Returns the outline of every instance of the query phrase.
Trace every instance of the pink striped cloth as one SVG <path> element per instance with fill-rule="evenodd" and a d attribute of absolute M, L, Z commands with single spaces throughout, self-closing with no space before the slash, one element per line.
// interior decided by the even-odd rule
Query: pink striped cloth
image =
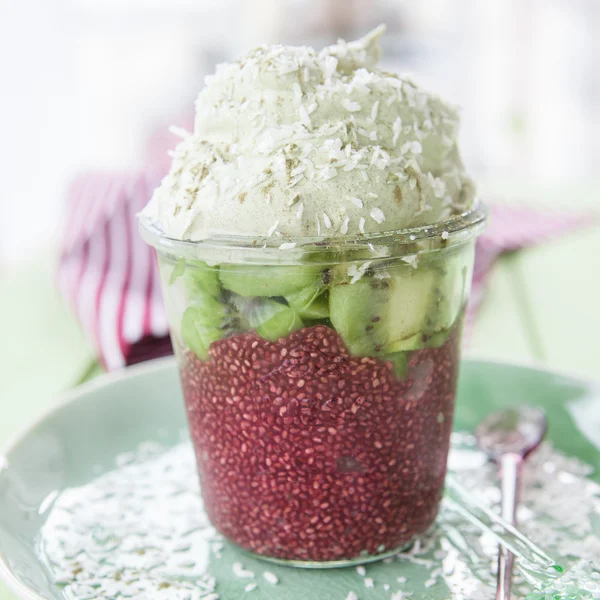
<path fill-rule="evenodd" d="M 501 254 L 538 244 L 573 230 L 598 222 L 599 214 L 588 211 L 565 212 L 520 205 L 493 204 L 487 229 L 477 242 L 476 253 L 471 292 L 465 326 L 464 340 L 468 341 L 479 308 L 484 298 L 487 278 L 495 261 Z"/>
<path fill-rule="evenodd" d="M 147 202 L 167 167 L 162 165 L 152 170 L 135 173 L 101 173 L 83 174 L 74 181 L 68 195 L 68 220 L 64 235 L 58 271 L 59 288 L 74 310 L 82 326 L 96 346 L 100 358 L 107 369 L 112 370 L 171 352 L 166 314 L 161 295 L 153 250 L 142 241 L 138 234 L 136 215 Z M 532 245 L 590 222 L 590 214 L 554 212 L 519 206 L 500 204 L 493 206 L 489 227 L 478 241 L 471 299 L 467 321 L 467 337 L 477 311 L 483 299 L 486 279 L 494 262 L 501 253 Z"/>
<path fill-rule="evenodd" d="M 171 352 L 166 315 L 162 300 L 153 249 L 143 243 L 139 236 L 136 215 L 147 202 L 164 173 L 160 170 L 134 174 L 97 173 L 80 175 L 72 184 L 67 199 L 67 223 L 65 228 L 57 276 L 59 288 L 74 310 L 83 328 L 93 342 L 105 367 L 110 370 Z"/>

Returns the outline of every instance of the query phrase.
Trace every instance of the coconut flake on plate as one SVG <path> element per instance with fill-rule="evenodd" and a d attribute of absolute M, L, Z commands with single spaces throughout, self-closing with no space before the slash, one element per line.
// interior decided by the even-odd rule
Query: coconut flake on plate
<path fill-rule="evenodd" d="M 370 214 L 371 218 L 379 224 L 383 223 L 385 220 L 385 215 L 381 209 L 377 207 L 374 207 L 370 212 Z"/>

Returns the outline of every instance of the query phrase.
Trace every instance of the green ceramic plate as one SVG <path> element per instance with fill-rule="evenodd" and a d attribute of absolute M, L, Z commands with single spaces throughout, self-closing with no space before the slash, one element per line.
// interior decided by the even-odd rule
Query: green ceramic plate
<path fill-rule="evenodd" d="M 64 599 L 62 589 L 57 586 L 40 557 L 39 535 L 51 509 L 53 499 L 64 489 L 88 483 L 102 471 L 114 468 L 116 455 L 134 450 L 144 441 L 154 440 L 167 445 L 178 443 L 185 421 L 174 359 L 163 359 L 113 375 L 103 377 L 70 393 L 60 404 L 33 424 L 11 444 L 0 461 L 0 575 L 21 599 Z M 591 478 L 600 483 L 600 386 L 543 370 L 494 363 L 467 361 L 463 364 L 456 420 L 456 429 L 471 430 L 488 413 L 508 404 L 528 403 L 544 406 L 549 414 L 549 436 L 556 448 L 589 464 L 596 470 Z M 354 569 L 308 571 L 269 565 L 246 556 L 226 545 L 223 551 L 224 559 L 211 570 L 218 580 L 218 591 L 222 600 L 235 600 L 244 596 L 243 584 L 231 574 L 231 563 L 240 559 L 246 567 L 262 572 L 267 569 L 277 574 L 287 585 L 257 587 L 249 598 L 259 600 L 277 598 L 283 600 L 344 600 L 357 575 Z M 390 599 L 391 592 L 382 588 L 368 589 L 361 585 L 359 599 Z M 448 598 L 447 592 L 433 590 L 412 598 Z M 376 579 L 385 569 L 400 567 L 378 563 L 370 568 Z"/>

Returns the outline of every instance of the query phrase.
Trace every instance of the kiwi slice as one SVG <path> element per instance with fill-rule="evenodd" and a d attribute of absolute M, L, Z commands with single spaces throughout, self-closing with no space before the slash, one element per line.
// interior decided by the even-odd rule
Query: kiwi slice
<path fill-rule="evenodd" d="M 242 266 L 226 264 L 221 266 L 219 275 L 222 285 L 227 289 L 239 295 L 247 297 L 283 297 L 309 287 L 321 280 L 321 268 L 317 266 L 304 266 L 300 267 L 294 266 Z"/>
<path fill-rule="evenodd" d="M 275 300 L 256 297 L 250 299 L 239 297 L 234 302 L 250 326 L 262 337 L 270 341 L 274 341 L 280 338 L 285 337 L 293 331 L 302 327 L 303 323 L 297 311 L 285 304 Z"/>
<path fill-rule="evenodd" d="M 188 307 L 183 314 L 181 325 L 181 332 L 184 343 L 202 360 L 206 360 L 208 356 L 208 349 L 212 343 L 224 337 L 224 329 L 223 325 L 228 316 L 228 308 L 212 296 L 206 295 L 200 303 Z"/>
<path fill-rule="evenodd" d="M 383 357 L 383 359 L 392 363 L 394 372 L 398 379 L 403 380 L 408 376 L 408 359 L 409 357 L 407 352 L 395 352 L 397 353 L 390 354 Z"/>
<path fill-rule="evenodd" d="M 218 296 L 220 292 L 220 287 L 217 267 L 210 268 L 205 262 L 196 260 L 187 260 L 181 259 L 174 264 L 169 278 L 169 284 L 172 285 L 182 276 L 187 289 L 192 297 L 196 290 L 200 290 L 214 296 Z"/>
<path fill-rule="evenodd" d="M 381 317 L 378 313 L 385 306 L 386 296 L 384 292 L 371 285 L 371 280 L 360 280 L 353 284 L 344 284 L 333 286 L 330 291 L 330 319 L 337 332 L 341 335 L 351 353 L 357 355 L 374 355 L 380 352 L 382 344 L 377 341 L 378 335 L 372 335 L 371 332 Z"/>
<path fill-rule="evenodd" d="M 256 327 L 257 333 L 265 339 L 272 341 L 285 337 L 295 330 L 302 328 L 303 323 L 299 315 L 294 310 L 287 306 L 279 304 L 277 309 L 271 317 Z"/>
<path fill-rule="evenodd" d="M 188 293 L 192 299 L 196 293 L 208 294 L 214 297 L 220 296 L 221 290 L 219 279 L 219 272 L 218 268 L 212 268 L 202 261 L 195 261 L 187 263 L 183 276 Z"/>
<path fill-rule="evenodd" d="M 343 338 L 350 351 L 356 355 L 379 355 L 414 349 L 421 334 L 425 329 L 435 283 L 435 272 L 430 269 L 417 269 L 407 268 L 382 279 L 367 274 L 353 284 L 346 283 L 333 286 L 329 291 L 330 317 L 333 325 Z"/>
<path fill-rule="evenodd" d="M 327 296 L 323 293 L 326 287 L 321 283 L 317 282 L 310 286 L 285 296 L 287 303 L 298 313 L 301 318 L 310 320 L 323 319 L 329 317 L 329 305 Z"/>
<path fill-rule="evenodd" d="M 424 335 L 422 347 L 433 348 L 438 348 L 442 346 L 447 340 L 452 332 L 452 329 L 444 329 L 434 333 L 430 335 Z"/>
<path fill-rule="evenodd" d="M 424 338 L 424 334 L 420 332 L 410 337 L 394 341 L 390 343 L 386 346 L 386 351 L 391 353 L 412 351 L 421 348 L 425 346 Z"/>
<path fill-rule="evenodd" d="M 181 260 L 176 261 L 172 268 L 171 273 L 169 279 L 169 284 L 172 285 L 176 282 L 176 280 L 184 274 L 186 268 L 186 264 L 185 260 L 181 259 Z"/>
<path fill-rule="evenodd" d="M 235 309 L 226 299 L 220 284 L 217 268 L 212 268 L 202 261 L 180 261 L 174 266 L 171 276 L 171 284 L 181 277 L 184 283 L 185 295 L 187 307 L 183 313 L 181 321 L 181 335 L 184 342 L 201 360 L 206 360 L 208 356 L 208 349 L 212 343 L 229 335 L 242 327 L 240 316 Z"/>
<path fill-rule="evenodd" d="M 315 299 L 312 304 L 299 312 L 301 318 L 309 320 L 319 320 L 329 318 L 330 315 L 328 298 L 325 294 Z"/>
<path fill-rule="evenodd" d="M 472 251 L 462 249 L 452 255 L 444 258 L 436 268 L 436 287 L 429 318 L 428 333 L 432 335 L 452 328 L 459 316 L 466 300 L 466 292 L 470 283 L 470 279 L 472 275 L 470 266 L 473 262 Z"/>

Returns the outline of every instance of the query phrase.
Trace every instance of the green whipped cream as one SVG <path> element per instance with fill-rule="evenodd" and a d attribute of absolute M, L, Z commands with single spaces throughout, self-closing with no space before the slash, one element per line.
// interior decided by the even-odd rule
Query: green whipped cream
<path fill-rule="evenodd" d="M 197 99 L 194 133 L 179 131 L 183 139 L 172 155 L 172 166 L 144 212 L 171 238 L 196 241 L 219 235 L 276 236 L 284 249 L 292 247 L 297 237 L 332 237 L 394 230 L 436 223 L 473 206 L 474 187 L 463 166 L 457 146 L 459 120 L 456 110 L 416 85 L 410 79 L 378 69 L 379 39 L 385 28 L 381 26 L 362 39 L 348 43 L 341 41 L 318 52 L 309 47 L 261 46 L 236 62 L 219 65 Z"/>

